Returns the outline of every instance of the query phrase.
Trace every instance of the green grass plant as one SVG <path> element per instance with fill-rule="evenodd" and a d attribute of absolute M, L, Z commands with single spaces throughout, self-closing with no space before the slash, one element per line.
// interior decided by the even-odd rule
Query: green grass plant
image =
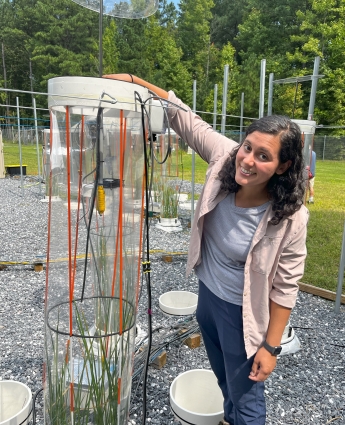
<path fill-rule="evenodd" d="M 161 217 L 164 218 L 177 218 L 178 216 L 178 192 L 172 187 L 166 184 L 163 188 L 161 198 L 162 196 Z"/>

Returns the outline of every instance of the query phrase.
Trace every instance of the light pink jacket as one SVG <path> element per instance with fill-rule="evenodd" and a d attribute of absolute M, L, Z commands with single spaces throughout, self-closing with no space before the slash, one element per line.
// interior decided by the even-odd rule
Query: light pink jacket
<path fill-rule="evenodd" d="M 298 291 L 298 281 L 303 276 L 306 253 L 306 229 L 309 215 L 308 210 L 304 206 L 291 216 L 283 220 L 277 225 L 270 224 L 270 220 L 274 215 L 269 205 L 254 235 L 244 269 L 243 316 L 243 328 L 246 352 L 248 358 L 254 355 L 266 336 L 270 317 L 269 312 L 269 300 L 288 308 L 294 308 Z M 177 98 L 173 92 L 169 92 L 169 100 L 185 108 L 188 112 L 169 107 L 168 114 L 171 127 L 185 142 L 209 164 L 206 174 L 206 180 L 195 211 L 191 234 L 186 273 L 188 275 L 195 266 L 201 262 L 201 241 L 203 229 L 204 216 L 226 197 L 227 193 L 220 190 L 220 181 L 217 176 L 231 150 L 238 144 L 216 132 Z"/>

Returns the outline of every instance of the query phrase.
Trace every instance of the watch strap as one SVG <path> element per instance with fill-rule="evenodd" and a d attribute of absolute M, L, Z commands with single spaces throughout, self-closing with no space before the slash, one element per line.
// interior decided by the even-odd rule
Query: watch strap
<path fill-rule="evenodd" d="M 267 343 L 265 339 L 263 342 L 263 346 L 271 355 L 276 356 L 280 354 L 282 350 L 282 347 L 280 346 L 272 346 Z"/>

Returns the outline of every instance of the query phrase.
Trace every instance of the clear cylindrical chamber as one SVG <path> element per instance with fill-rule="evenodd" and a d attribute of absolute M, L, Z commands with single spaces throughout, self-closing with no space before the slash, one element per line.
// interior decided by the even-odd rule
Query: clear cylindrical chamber
<path fill-rule="evenodd" d="M 86 77 L 53 78 L 49 83 L 49 105 L 51 114 L 49 190 L 59 201 L 49 203 L 48 234 L 48 251 L 45 324 L 45 365 L 44 388 L 46 424 L 121 425 L 127 424 L 130 394 L 140 270 L 141 265 L 144 157 L 141 109 L 134 92 L 138 92 L 143 101 L 149 96 L 146 90 L 133 84 Z M 114 104 L 101 102 L 110 96 L 121 100 Z"/>

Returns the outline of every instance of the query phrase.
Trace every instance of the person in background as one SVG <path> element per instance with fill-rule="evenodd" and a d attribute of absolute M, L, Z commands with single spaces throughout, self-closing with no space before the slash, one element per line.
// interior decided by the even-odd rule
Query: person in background
<path fill-rule="evenodd" d="M 309 196 L 308 203 L 313 204 L 314 202 L 314 184 L 315 180 L 316 164 L 316 154 L 313 150 L 311 155 L 310 170 L 310 177 L 308 181 L 308 186 Z"/>
<path fill-rule="evenodd" d="M 224 398 L 224 418 L 220 424 L 235 425 L 264 425 L 266 420 L 266 409 L 264 393 L 264 382 L 276 366 L 277 356 L 281 350 L 280 342 L 298 293 L 298 281 L 303 275 L 306 252 L 306 231 L 308 219 L 308 209 L 304 206 L 305 184 L 301 134 L 298 126 L 287 117 L 279 116 L 268 116 L 253 122 L 248 128 L 244 140 L 239 144 L 218 133 L 178 99 L 172 91 L 168 92 L 130 74 L 113 74 L 104 77 L 142 85 L 170 103 L 167 112 L 170 126 L 188 145 L 208 163 L 205 183 L 196 208 L 192 226 L 186 274 L 194 270 L 199 280 L 199 295 L 196 315 L 212 370 L 216 376 Z"/>

